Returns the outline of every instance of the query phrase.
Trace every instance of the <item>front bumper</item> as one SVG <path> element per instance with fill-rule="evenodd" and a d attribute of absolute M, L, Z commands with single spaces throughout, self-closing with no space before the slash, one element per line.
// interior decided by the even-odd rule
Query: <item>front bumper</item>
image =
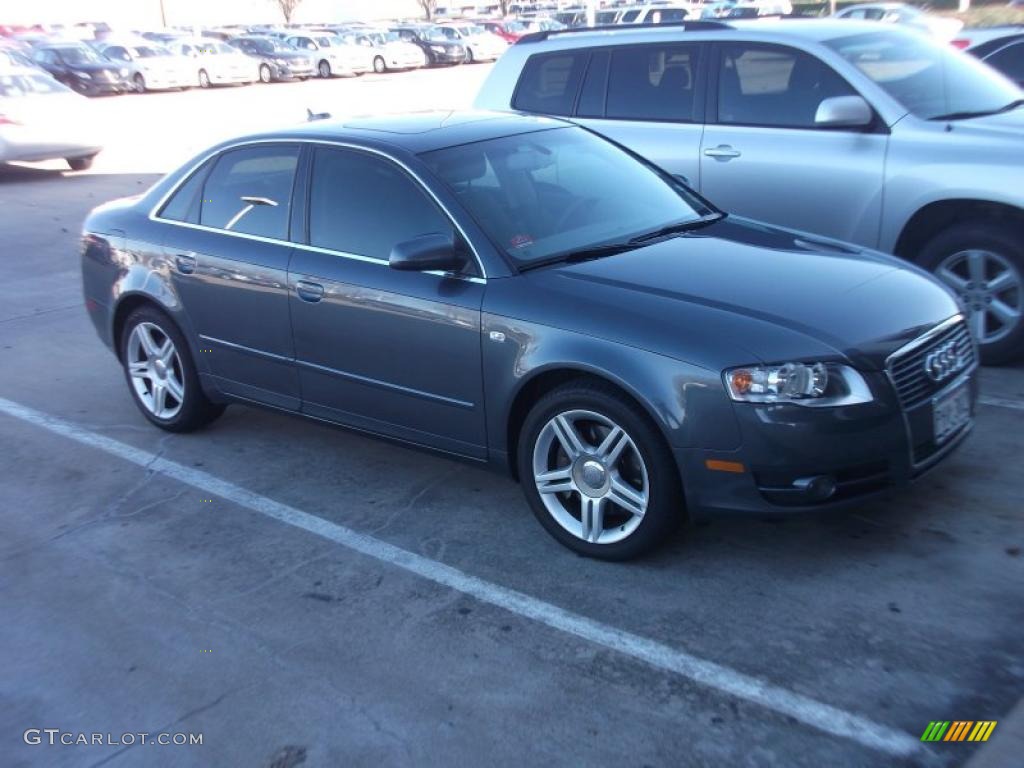
<path fill-rule="evenodd" d="M 303 65 L 297 64 L 282 65 L 274 63 L 270 65 L 274 79 L 294 79 L 306 77 L 312 77 L 316 75 L 317 71 L 316 67 L 311 63 Z"/>
<path fill-rule="evenodd" d="M 972 430 L 978 393 L 977 367 L 970 368 L 926 401 L 905 411 L 884 372 L 864 373 L 876 399 L 871 403 L 833 408 L 812 408 L 790 405 L 733 404 L 742 439 L 741 448 L 734 451 L 678 450 L 677 458 L 684 481 L 688 509 L 693 517 L 715 516 L 724 513 L 782 513 L 815 511 L 858 504 L 897 488 L 905 488 L 951 455 Z M 968 387 L 971 419 L 941 444 L 936 446 L 931 429 L 934 402 L 960 386 Z M 835 493 L 820 502 L 794 489 L 797 479 L 825 476 L 835 481 Z M 707 461 L 740 464 L 744 471 L 721 471 L 708 469 Z"/>
<path fill-rule="evenodd" d="M 458 64 L 465 61 L 465 50 L 460 50 L 454 52 L 449 50 L 444 52 L 431 51 L 432 63 L 435 65 L 443 65 Z"/>

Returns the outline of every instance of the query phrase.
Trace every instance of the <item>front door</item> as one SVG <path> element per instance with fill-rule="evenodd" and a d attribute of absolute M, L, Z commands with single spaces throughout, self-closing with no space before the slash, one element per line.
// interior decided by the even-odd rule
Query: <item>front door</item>
<path fill-rule="evenodd" d="M 387 261 L 394 244 L 431 232 L 453 233 L 453 224 L 414 178 L 390 160 L 359 150 L 317 147 L 313 155 L 308 210 L 308 246 L 295 249 L 289 274 L 291 316 L 305 413 L 423 445 L 477 458 L 487 456 L 481 366 L 481 307 L 485 285 L 479 278 L 392 270 Z"/>
<path fill-rule="evenodd" d="M 730 213 L 874 247 L 878 245 L 885 158 L 889 132 L 883 126 L 859 128 L 819 128 L 814 124 L 818 106 L 826 97 L 858 95 L 842 77 L 815 56 L 784 46 L 744 42 L 729 42 L 720 44 L 708 118 L 701 145 L 700 190 L 709 200 Z"/>

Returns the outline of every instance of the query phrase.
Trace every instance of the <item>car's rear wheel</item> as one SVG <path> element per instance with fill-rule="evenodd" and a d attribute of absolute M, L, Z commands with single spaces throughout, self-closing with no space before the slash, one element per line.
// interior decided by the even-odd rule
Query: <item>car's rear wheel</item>
<path fill-rule="evenodd" d="M 211 86 L 210 80 L 208 74 L 205 70 L 200 70 L 198 75 L 199 87 L 206 89 Z"/>
<path fill-rule="evenodd" d="M 92 165 L 96 154 L 92 155 L 66 158 L 69 168 L 73 171 L 84 171 L 89 169 Z"/>
<path fill-rule="evenodd" d="M 325 60 L 321 60 L 318 65 L 318 73 L 320 77 L 325 79 L 331 77 L 331 67 L 329 62 Z"/>
<path fill-rule="evenodd" d="M 386 72 L 387 68 L 385 60 L 380 56 L 376 56 L 373 61 L 373 66 L 374 72 L 378 74 L 382 74 Z"/>
<path fill-rule="evenodd" d="M 537 402 L 525 420 L 520 435 L 517 460 L 520 479 L 528 501 L 541 524 L 560 543 L 582 555 L 611 560 L 629 559 L 662 543 L 681 518 L 678 477 L 674 462 L 658 430 L 638 407 L 613 388 L 598 382 L 580 381 L 557 388 Z"/>
<path fill-rule="evenodd" d="M 969 324 L 980 349 L 982 361 L 987 364 L 1004 364 L 1020 358 L 1024 352 L 1024 233 L 1009 225 L 994 222 L 983 224 L 957 224 L 939 233 L 922 250 L 919 263 L 955 291 L 969 310 Z"/>
<path fill-rule="evenodd" d="M 224 406 L 211 402 L 203 392 L 186 340 L 171 319 L 162 312 L 152 307 L 142 307 L 131 313 L 124 325 L 121 341 L 121 360 L 130 391 L 137 405 L 148 420 L 162 429 L 173 432 L 189 432 L 207 425 L 223 413 Z"/>
<path fill-rule="evenodd" d="M 272 79 L 272 73 L 269 66 L 264 64 L 259 67 L 259 78 L 262 83 L 270 83 Z"/>

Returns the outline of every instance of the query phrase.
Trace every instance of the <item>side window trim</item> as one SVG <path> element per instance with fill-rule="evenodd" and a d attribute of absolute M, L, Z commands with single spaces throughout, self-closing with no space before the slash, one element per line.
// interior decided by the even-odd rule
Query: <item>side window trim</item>
<path fill-rule="evenodd" d="M 849 80 L 830 65 L 812 52 L 788 45 L 751 40 L 731 39 L 726 41 L 715 41 L 710 56 L 706 57 L 708 62 L 706 82 L 705 117 L 705 124 L 731 127 L 754 128 L 788 131 L 815 131 L 826 133 L 889 133 L 889 129 L 880 118 L 871 101 L 865 98 Z M 800 54 L 810 57 L 829 70 L 846 84 L 854 94 L 864 99 L 871 109 L 874 116 L 873 122 L 864 128 L 801 126 L 720 122 L 719 117 L 719 77 L 725 58 L 727 46 L 736 44 L 755 46 Z"/>
<path fill-rule="evenodd" d="M 176 185 L 174 190 L 160 206 L 158 216 L 162 222 L 181 223 L 199 225 L 200 203 L 206 183 L 206 178 L 215 164 L 217 155 L 206 159 L 189 173 L 184 175 Z M 176 198 L 177 194 L 183 190 L 194 178 L 200 182 L 186 208 L 187 213 L 183 220 L 166 218 L 162 215 Z"/>

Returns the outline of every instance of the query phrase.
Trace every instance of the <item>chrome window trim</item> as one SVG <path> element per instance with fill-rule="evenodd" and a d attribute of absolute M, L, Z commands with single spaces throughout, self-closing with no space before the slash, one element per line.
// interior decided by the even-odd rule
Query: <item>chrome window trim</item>
<path fill-rule="evenodd" d="M 207 161 L 230 150 L 263 144 L 313 144 L 337 147 L 370 153 L 396 164 L 415 180 L 451 221 L 469 247 L 480 272 L 480 277 L 431 270 L 423 273 L 457 279 L 486 285 L 487 275 L 483 261 L 473 243 L 457 219 L 425 182 L 422 176 L 396 157 L 380 150 L 348 142 L 322 139 L 298 139 L 282 137 L 239 141 L 203 154 L 157 202 L 150 210 L 147 217 L 150 221 L 274 244 L 386 266 L 388 260 L 329 249 L 296 242 L 231 231 L 205 225 L 177 221 L 160 217 L 158 213 L 185 182 Z"/>

